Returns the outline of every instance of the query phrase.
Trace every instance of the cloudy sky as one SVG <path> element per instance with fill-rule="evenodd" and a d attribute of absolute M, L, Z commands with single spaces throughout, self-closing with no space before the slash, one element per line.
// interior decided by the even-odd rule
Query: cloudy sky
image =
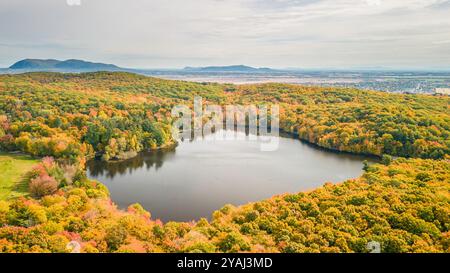
<path fill-rule="evenodd" d="M 5 67 L 22 58 L 48 58 L 65 59 L 74 58 L 113 63 L 126 67 L 153 68 L 172 68 L 190 66 L 245 64 L 253 66 L 315 68 L 383 67 L 400 68 L 450 68 L 450 0 L 32 0 L 1 0 L 0 5 L 0 67 Z"/>

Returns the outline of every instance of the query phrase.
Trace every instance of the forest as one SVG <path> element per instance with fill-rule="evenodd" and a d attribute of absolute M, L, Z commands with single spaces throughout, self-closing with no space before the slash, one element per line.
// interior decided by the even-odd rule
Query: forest
<path fill-rule="evenodd" d="M 15 75 L 0 75 L 0 150 L 5 153 L 14 152 L 32 156 L 36 161 L 33 168 L 24 170 L 23 178 L 28 185 L 28 194 L 0 201 L 0 252 L 70 252 L 66 245 L 72 241 L 81 243 L 81 252 L 367 252 L 366 245 L 371 240 L 380 241 L 384 252 L 450 252 L 450 97 L 413 94 L 396 94 L 347 88 L 311 87 L 283 84 L 262 84 L 240 85 L 171 81 L 120 72 L 97 72 L 77 74 L 45 73 L 30 73 Z M 178 104 L 192 104 L 194 96 L 201 96 L 207 104 L 280 104 L 280 128 L 314 145 L 333 150 L 382 157 L 381 164 L 365 165 L 363 176 L 335 185 L 327 184 L 311 192 L 284 195 L 238 207 L 227 205 L 213 213 L 211 220 L 184 223 L 174 222 L 162 223 L 136 203 L 125 211 L 119 210 L 109 197 L 108 189 L 100 183 L 87 179 L 85 168 L 86 160 L 119 160 L 132 157 L 141 151 L 161 148 L 176 144 L 171 136 L 171 108 Z M 0 168 L 20 160 L 13 157 L 0 162 Z"/>
<path fill-rule="evenodd" d="M 309 87 L 281 84 L 233 85 L 203 84 L 164 80 L 125 73 L 100 72 L 81 74 L 34 73 L 19 75 L 0 75 L 0 145 L 5 152 L 18 150 L 36 156 L 51 156 L 75 161 L 98 156 L 106 160 L 124 158 L 144 149 L 152 149 L 172 144 L 170 128 L 172 106 L 179 104 L 192 104 L 194 96 L 201 96 L 206 104 L 280 104 L 281 129 L 296 134 L 302 139 L 325 148 L 355 153 L 381 156 L 387 154 L 394 156 L 442 159 L 450 152 L 449 97 L 422 95 L 392 94 L 380 92 L 338 88 Z"/>

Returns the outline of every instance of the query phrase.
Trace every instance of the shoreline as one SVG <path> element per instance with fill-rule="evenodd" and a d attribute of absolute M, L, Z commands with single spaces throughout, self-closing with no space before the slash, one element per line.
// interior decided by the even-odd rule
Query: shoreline
<path fill-rule="evenodd" d="M 377 161 L 381 160 L 382 156 L 373 154 L 365 153 L 357 153 L 348 151 L 344 151 L 327 147 L 321 146 L 317 143 L 311 142 L 306 139 L 300 138 L 299 134 L 288 131 L 280 128 L 279 137 L 295 139 L 316 149 L 337 154 L 344 154 L 354 156 L 362 157 L 366 157 Z M 167 144 L 151 149 L 145 149 L 136 153 L 134 156 L 122 159 L 114 159 L 103 161 L 109 163 L 118 163 L 133 159 L 137 157 L 142 153 L 149 153 L 164 150 L 175 149 L 179 144 L 176 140 L 172 143 Z M 101 155 L 97 155 L 92 158 L 86 158 L 88 162 L 92 160 L 97 161 L 101 161 Z M 248 130 L 249 128 L 247 125 L 244 130 Z"/>

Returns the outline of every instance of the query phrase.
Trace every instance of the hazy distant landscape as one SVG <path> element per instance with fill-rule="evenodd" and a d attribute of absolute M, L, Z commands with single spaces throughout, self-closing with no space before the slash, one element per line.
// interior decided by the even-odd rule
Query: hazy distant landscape
<path fill-rule="evenodd" d="M 111 64 L 96 63 L 78 60 L 57 61 L 53 60 L 22 60 L 7 68 L 1 69 L 0 73 L 7 74 L 13 74 L 40 71 L 74 73 L 102 71 L 123 71 L 167 79 L 198 82 L 244 84 L 265 83 L 272 82 L 296 84 L 310 86 L 334 86 L 403 93 L 434 93 L 437 88 L 450 88 L 450 71 L 433 71 L 401 70 L 371 69 L 350 70 L 284 69 L 258 68 L 243 65 L 202 67 L 187 67 L 183 69 L 144 69 L 124 68 Z"/>
<path fill-rule="evenodd" d="M 144 75 L 155 76 L 168 79 L 194 81 L 195 82 L 211 82 L 240 84 L 261 83 L 274 82 L 296 84 L 311 86 L 327 86 L 346 87 L 404 93 L 434 93 L 436 88 L 450 88 L 450 72 L 430 72 L 424 71 L 420 72 L 394 71 L 320 71 L 313 70 L 268 72 L 262 73 L 248 73 L 230 72 L 226 73 L 204 72 L 193 73 L 193 72 L 173 70 L 171 71 L 152 70 L 148 71 L 138 71 Z"/>

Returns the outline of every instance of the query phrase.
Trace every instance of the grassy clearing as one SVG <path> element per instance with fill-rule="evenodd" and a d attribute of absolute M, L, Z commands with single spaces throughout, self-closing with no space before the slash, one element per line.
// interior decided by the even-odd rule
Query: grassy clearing
<path fill-rule="evenodd" d="M 12 154 L 4 153 L 0 152 L 0 200 L 5 200 L 22 196 L 27 194 L 27 186 L 24 180 L 24 174 L 30 170 L 31 170 L 34 165 L 38 163 L 38 160 L 34 159 L 30 156 L 18 154 Z"/>

